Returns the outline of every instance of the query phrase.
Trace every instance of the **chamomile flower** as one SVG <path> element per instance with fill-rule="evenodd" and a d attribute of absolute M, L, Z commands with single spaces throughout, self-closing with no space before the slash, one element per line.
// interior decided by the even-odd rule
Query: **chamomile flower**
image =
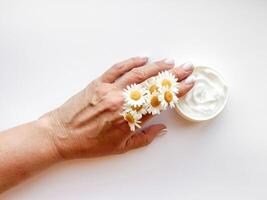
<path fill-rule="evenodd" d="M 147 112 L 145 104 L 144 104 L 140 106 L 132 106 L 126 105 L 124 106 L 124 110 L 132 110 L 138 113 L 138 114 L 145 115 Z"/>
<path fill-rule="evenodd" d="M 160 114 L 160 113 L 163 109 L 162 105 L 159 99 L 159 93 L 157 92 L 153 92 L 153 94 L 148 94 L 146 99 L 147 107 L 147 112 L 153 115 Z"/>
<path fill-rule="evenodd" d="M 135 107 L 143 105 L 145 101 L 145 92 L 146 94 L 145 88 L 138 84 L 131 84 L 133 85 L 128 85 L 124 90 L 123 94 L 125 99 L 125 103 L 130 106 L 134 106 Z"/>
<path fill-rule="evenodd" d="M 163 109 L 166 109 L 168 105 L 172 108 L 174 108 L 178 101 L 177 93 L 170 88 L 165 86 L 159 89 L 159 96 L 158 96 L 161 103 L 161 107 L 162 105 Z"/>
<path fill-rule="evenodd" d="M 147 81 L 146 79 L 145 85 L 147 89 L 147 93 L 152 94 L 155 92 L 158 92 L 157 79 L 157 77 L 153 77 L 149 78 Z"/>
<path fill-rule="evenodd" d="M 144 103 L 143 105 L 139 106 L 128 106 L 128 111 L 129 109 L 133 110 L 139 114 L 144 115 L 148 112 L 147 111 Z"/>
<path fill-rule="evenodd" d="M 142 122 L 140 120 L 142 117 L 142 115 L 137 113 L 136 111 L 130 110 L 125 110 L 122 114 L 122 116 L 125 118 L 123 119 L 127 121 L 131 131 L 135 131 L 135 127 L 141 128 L 140 127 L 142 126 L 138 125 Z"/>
<path fill-rule="evenodd" d="M 162 71 L 164 72 L 160 72 L 157 77 L 157 85 L 159 88 L 164 87 L 166 87 L 170 89 L 175 93 L 179 92 L 178 91 L 178 82 L 177 82 L 178 80 L 173 74 L 168 71 Z"/>

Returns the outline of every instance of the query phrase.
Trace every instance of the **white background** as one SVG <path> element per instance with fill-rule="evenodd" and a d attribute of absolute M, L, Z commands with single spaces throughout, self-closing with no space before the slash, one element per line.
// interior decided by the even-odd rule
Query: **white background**
<path fill-rule="evenodd" d="M 168 127 L 168 134 L 158 138 L 148 147 L 117 156 L 112 156 L 96 159 L 71 161 L 57 165 L 4 194 L 0 198 L 11 200 L 33 200 L 42 199 L 57 200 L 92 199 L 96 200 L 109 199 L 177 199 L 196 200 L 255 199 L 259 200 L 267 198 L 267 78 L 267 1 L 263 0 L 224 1 L 216 0 L 193 1 L 189 0 L 156 0 L 115 1 L 49 0 L 42 1 L 38 0 L 26 1 L 0 0 L 0 130 L 35 119 L 59 105 L 114 63 L 131 56 L 149 56 L 154 59 L 168 57 L 176 59 L 177 65 L 189 60 L 196 65 L 210 66 L 220 71 L 230 86 L 230 96 L 228 104 L 222 114 L 215 119 L 204 123 L 190 123 L 182 119 L 173 111 L 169 110 L 153 120 L 165 122 Z"/>

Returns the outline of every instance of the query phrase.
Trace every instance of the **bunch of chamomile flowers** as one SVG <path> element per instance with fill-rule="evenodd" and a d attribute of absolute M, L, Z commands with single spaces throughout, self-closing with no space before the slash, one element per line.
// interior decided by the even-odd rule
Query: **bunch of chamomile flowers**
<path fill-rule="evenodd" d="M 174 108 L 178 101 L 177 95 L 179 92 L 179 85 L 178 80 L 173 74 L 168 71 L 164 71 L 155 76 L 150 78 L 144 82 L 140 84 L 133 84 L 129 85 L 123 90 L 124 102 L 123 112 L 121 114 L 128 123 L 129 127 L 130 127 L 131 131 L 135 131 L 135 127 L 141 128 L 140 123 L 141 125 L 141 119 L 143 115 L 150 114 L 155 115 L 160 114 L 161 111 L 165 110 L 169 107 Z"/>

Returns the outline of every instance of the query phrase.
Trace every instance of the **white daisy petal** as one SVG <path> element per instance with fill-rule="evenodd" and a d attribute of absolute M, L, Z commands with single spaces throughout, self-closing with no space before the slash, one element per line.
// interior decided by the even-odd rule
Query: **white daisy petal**
<path fill-rule="evenodd" d="M 163 109 L 163 108 L 159 99 L 159 93 L 153 92 L 153 94 L 148 94 L 146 99 L 147 107 L 147 111 L 148 113 L 153 115 L 160 114 L 160 113 Z"/>
<path fill-rule="evenodd" d="M 133 85 L 127 86 L 127 91 L 126 89 L 123 93 L 123 95 L 125 99 L 125 103 L 130 106 L 135 106 L 135 107 L 143 105 L 145 101 L 145 92 L 146 94 L 145 88 L 140 85 L 135 84 L 131 84 Z"/>
<path fill-rule="evenodd" d="M 125 110 L 122 114 L 125 120 L 127 121 L 131 131 L 135 131 L 135 127 L 141 128 L 140 127 L 142 126 L 138 125 L 142 122 L 140 121 L 139 120 L 141 119 L 142 115 L 137 113 L 136 111 L 130 110 Z"/>
<path fill-rule="evenodd" d="M 168 71 L 163 71 L 162 73 L 161 71 L 157 77 L 157 86 L 160 88 L 165 87 L 170 88 L 173 92 L 177 94 L 179 91 L 178 79 L 171 73 Z"/>
<path fill-rule="evenodd" d="M 158 92 L 157 79 L 157 77 L 153 77 L 149 78 L 147 81 L 146 79 L 145 85 L 147 89 L 147 94 L 151 94 L 155 92 Z"/>
<path fill-rule="evenodd" d="M 161 103 L 161 107 L 162 105 L 163 109 L 166 109 L 169 105 L 172 108 L 176 107 L 175 106 L 176 103 L 177 105 L 178 99 L 177 95 L 174 91 L 173 92 L 171 88 L 165 87 L 163 87 L 158 90 L 160 90 L 159 95 L 159 99 Z"/>
<path fill-rule="evenodd" d="M 145 115 L 147 112 L 147 108 L 146 110 L 145 102 L 143 105 L 139 106 L 131 106 L 126 104 L 125 106 L 124 104 L 124 110 L 128 110 L 128 111 L 132 110 L 137 112 L 138 114 Z"/>
<path fill-rule="evenodd" d="M 167 109 L 168 105 L 169 107 L 174 108 L 178 101 L 177 95 L 179 91 L 179 84 L 177 78 L 173 74 L 168 71 L 165 71 L 158 74 L 158 76 L 152 77 L 147 80 L 141 84 L 136 84 L 128 85 L 123 91 L 123 95 L 125 100 L 125 104 L 123 108 L 123 112 L 122 114 L 125 120 L 127 121 L 131 131 L 135 131 L 136 127 L 140 128 L 141 120 L 142 116 L 148 113 L 153 115 L 160 114 L 161 111 Z"/>

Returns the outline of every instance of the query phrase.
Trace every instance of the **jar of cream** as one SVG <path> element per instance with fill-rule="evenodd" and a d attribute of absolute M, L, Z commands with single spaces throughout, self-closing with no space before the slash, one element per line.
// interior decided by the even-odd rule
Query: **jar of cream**
<path fill-rule="evenodd" d="M 208 120 L 215 117 L 222 111 L 226 104 L 228 97 L 228 89 L 227 85 L 222 77 L 218 72 L 211 68 L 199 66 L 195 68 L 193 73 L 196 79 L 194 87 L 183 97 L 179 101 L 175 108 L 178 113 L 183 117 L 188 120 L 193 121 L 203 121 Z"/>

